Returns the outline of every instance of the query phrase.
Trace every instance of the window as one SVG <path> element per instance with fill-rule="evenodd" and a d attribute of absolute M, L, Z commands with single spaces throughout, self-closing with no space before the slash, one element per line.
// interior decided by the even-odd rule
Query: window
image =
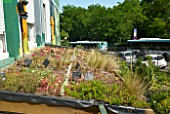
<path fill-rule="evenodd" d="M 161 56 L 156 56 L 158 57 L 154 57 L 153 60 L 162 60 L 164 58 Z"/>
<path fill-rule="evenodd" d="M 0 52 L 6 52 L 6 48 L 5 35 L 4 34 L 0 34 Z"/>
<path fill-rule="evenodd" d="M 132 56 L 132 53 L 126 53 L 125 56 Z"/>
<path fill-rule="evenodd" d="M 34 25 L 29 23 L 27 24 L 28 26 L 28 40 L 31 41 L 36 42 L 35 39 L 35 38 Z"/>

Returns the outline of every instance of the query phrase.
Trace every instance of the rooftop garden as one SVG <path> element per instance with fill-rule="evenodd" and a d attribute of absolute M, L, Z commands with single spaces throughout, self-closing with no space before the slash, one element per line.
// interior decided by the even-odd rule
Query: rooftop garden
<path fill-rule="evenodd" d="M 0 77 L 0 90 L 5 90 L 14 92 L 25 93 L 25 94 L 29 93 L 42 96 L 63 97 L 69 98 L 89 100 L 94 99 L 99 101 L 106 102 L 112 105 L 116 105 L 131 106 L 138 108 L 151 108 L 157 113 L 166 113 L 170 112 L 170 74 L 161 72 L 158 69 L 151 65 L 148 67 L 142 65 L 140 61 L 135 64 L 133 70 L 128 67 L 124 62 L 119 60 L 116 56 L 107 54 L 103 54 L 96 50 L 86 51 L 80 48 L 69 49 L 65 48 L 54 48 L 46 46 L 46 47 L 40 49 L 36 49 L 34 53 L 15 61 L 15 63 L 4 70 Z"/>

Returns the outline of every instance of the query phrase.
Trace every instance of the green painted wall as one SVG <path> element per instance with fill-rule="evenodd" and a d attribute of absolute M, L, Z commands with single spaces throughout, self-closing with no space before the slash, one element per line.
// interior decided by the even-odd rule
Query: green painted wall
<path fill-rule="evenodd" d="M 19 57 L 19 46 L 20 42 L 19 29 L 18 20 L 18 16 L 16 12 L 17 0 L 3 0 L 4 9 L 5 25 L 6 35 L 7 45 L 7 49 L 9 53 L 9 56 L 12 57 Z"/>
<path fill-rule="evenodd" d="M 45 43 L 45 35 L 46 34 L 42 33 L 42 36 L 41 36 L 37 34 L 36 36 L 36 40 L 37 46 L 43 46 Z"/>
<path fill-rule="evenodd" d="M 42 40 L 41 36 L 37 34 L 36 36 L 36 40 L 37 46 L 42 46 Z"/>
<path fill-rule="evenodd" d="M 0 68 L 2 68 L 8 65 L 13 63 L 15 60 L 15 58 L 10 57 L 6 59 L 0 61 Z"/>
<path fill-rule="evenodd" d="M 45 37 L 46 37 L 44 32 L 43 34 L 42 32 L 42 45 L 46 44 L 45 43 Z"/>

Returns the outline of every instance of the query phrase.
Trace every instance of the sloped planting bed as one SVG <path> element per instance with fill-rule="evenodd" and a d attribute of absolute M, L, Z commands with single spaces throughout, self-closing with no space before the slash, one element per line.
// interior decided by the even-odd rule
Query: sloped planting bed
<path fill-rule="evenodd" d="M 56 48 L 47 46 L 40 49 L 35 50 L 33 54 L 29 55 L 18 60 L 11 66 L 6 69 L 5 72 L 1 73 L 0 90 L 0 97 L 1 101 L 10 102 L 24 102 L 32 104 L 46 104 L 50 106 L 67 107 L 72 107 L 77 110 L 83 110 L 89 113 L 99 112 L 103 113 L 107 111 L 111 113 L 125 112 L 130 113 L 146 113 L 145 108 L 149 108 L 149 104 L 147 103 L 143 93 L 138 91 L 143 87 L 135 87 L 137 92 L 134 91 L 133 87 L 128 86 L 129 85 L 120 75 L 120 67 L 118 63 L 116 58 L 111 55 L 102 54 L 96 50 L 88 51 L 84 51 L 80 49 L 76 49 Z M 129 82 L 133 83 L 134 78 L 128 78 Z M 136 83 L 140 85 L 140 81 Z M 152 111 L 149 112 L 152 113 Z"/>

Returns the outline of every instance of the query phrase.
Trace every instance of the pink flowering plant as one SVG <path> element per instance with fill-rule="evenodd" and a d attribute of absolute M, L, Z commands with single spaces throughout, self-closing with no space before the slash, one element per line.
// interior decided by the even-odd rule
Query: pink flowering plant
<path fill-rule="evenodd" d="M 60 77 L 62 76 L 51 76 L 53 77 L 44 78 L 40 80 L 40 84 L 37 91 L 38 93 L 39 94 L 44 95 L 48 95 L 55 96 L 60 95 L 60 89 L 63 82 L 63 78 Z"/>

